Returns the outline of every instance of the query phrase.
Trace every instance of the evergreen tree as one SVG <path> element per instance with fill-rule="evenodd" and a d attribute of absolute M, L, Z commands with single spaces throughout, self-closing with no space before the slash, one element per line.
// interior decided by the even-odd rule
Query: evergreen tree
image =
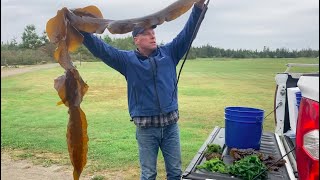
<path fill-rule="evenodd" d="M 31 49 L 35 49 L 43 45 L 44 44 L 43 39 L 43 37 L 40 37 L 37 35 L 35 25 L 27 25 L 24 32 L 23 31 L 22 38 L 22 47 L 24 48 Z"/>

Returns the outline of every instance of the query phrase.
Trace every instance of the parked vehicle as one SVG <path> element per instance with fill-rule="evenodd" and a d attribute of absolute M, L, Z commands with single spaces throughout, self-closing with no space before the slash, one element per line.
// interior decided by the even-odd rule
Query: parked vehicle
<path fill-rule="evenodd" d="M 277 86 L 276 87 L 274 102 L 274 114 L 276 127 L 274 132 L 263 132 L 261 137 L 260 152 L 266 154 L 272 155 L 278 159 L 282 158 L 286 161 L 285 166 L 281 167 L 278 171 L 268 171 L 268 179 L 279 180 L 287 179 L 312 180 L 319 179 L 319 71 L 311 73 L 296 73 L 290 72 L 292 67 L 319 67 L 319 64 L 287 64 L 288 68 L 285 72 L 277 74 L 275 78 Z M 226 174 L 206 171 L 201 169 L 197 169 L 197 166 L 203 164 L 206 160 L 204 154 L 208 144 L 217 144 L 221 146 L 223 150 L 222 157 L 224 164 L 233 164 L 233 159 L 230 155 L 230 148 L 226 146 L 225 139 L 225 128 L 219 127 L 215 127 L 207 139 L 196 154 L 184 172 L 182 178 L 186 180 L 220 179 L 225 180 L 239 178 Z M 301 92 L 301 97 L 298 96 Z"/>

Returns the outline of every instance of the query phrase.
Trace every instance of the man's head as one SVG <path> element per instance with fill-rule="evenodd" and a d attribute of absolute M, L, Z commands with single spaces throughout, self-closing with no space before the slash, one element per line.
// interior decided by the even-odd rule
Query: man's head
<path fill-rule="evenodd" d="M 157 48 L 156 42 L 155 33 L 153 29 L 157 27 L 158 26 L 154 25 L 148 28 L 139 27 L 135 27 L 132 32 L 132 34 L 134 41 L 135 44 L 141 52 L 142 49 L 142 51 L 146 50 L 147 51 L 152 51 Z"/>

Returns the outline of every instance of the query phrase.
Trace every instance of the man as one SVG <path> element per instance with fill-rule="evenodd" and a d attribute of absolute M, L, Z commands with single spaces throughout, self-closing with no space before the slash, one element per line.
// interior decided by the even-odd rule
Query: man
<path fill-rule="evenodd" d="M 91 34 L 82 32 L 84 36 L 84 40 L 83 44 L 89 49 L 91 53 L 116 70 L 125 76 L 127 83 L 129 114 L 136 126 L 136 137 L 139 148 L 139 155 L 141 171 L 141 180 L 156 179 L 157 173 L 156 167 L 159 148 L 161 149 L 164 158 L 167 175 L 167 180 L 175 180 L 181 178 L 181 156 L 179 130 L 177 122 L 179 117 L 178 108 L 176 84 L 177 79 L 176 72 L 176 67 L 180 60 L 186 52 L 196 25 L 202 11 L 205 0 L 196 3 L 184 28 L 172 42 L 162 46 L 157 46 L 154 29 L 156 25 L 145 29 L 141 27 L 135 28 L 132 33 L 137 50 L 133 51 L 127 51 L 119 50 L 107 44 Z"/>

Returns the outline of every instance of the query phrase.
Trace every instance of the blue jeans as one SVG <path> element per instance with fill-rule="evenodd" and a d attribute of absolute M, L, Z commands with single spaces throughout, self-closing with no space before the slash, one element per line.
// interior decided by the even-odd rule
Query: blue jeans
<path fill-rule="evenodd" d="M 141 172 L 141 180 L 152 180 L 156 179 L 157 173 L 157 160 L 159 148 L 161 149 L 164 158 L 167 175 L 167 180 L 180 180 L 182 172 L 181 169 L 181 159 L 179 129 L 178 125 L 179 124 L 175 123 L 164 127 L 159 127 L 141 128 L 137 127 L 136 132 L 136 137 L 138 144 L 139 148 L 139 152 Z"/>

